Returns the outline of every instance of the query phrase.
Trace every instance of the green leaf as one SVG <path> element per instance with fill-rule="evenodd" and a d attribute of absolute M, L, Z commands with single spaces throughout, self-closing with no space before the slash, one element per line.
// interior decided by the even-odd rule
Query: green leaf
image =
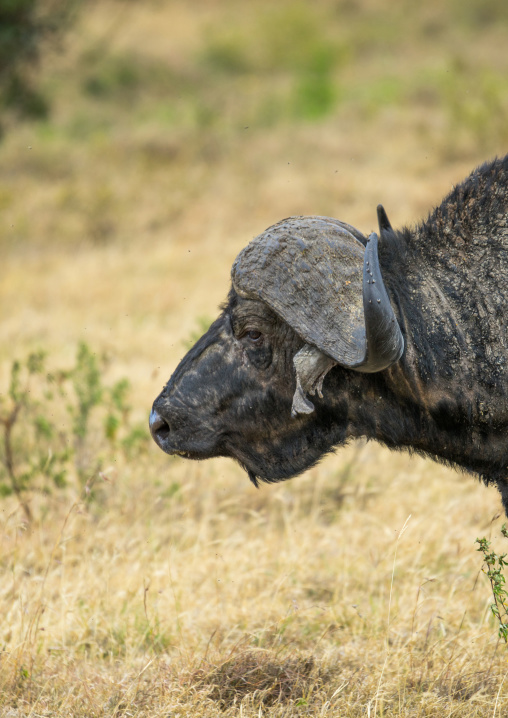
<path fill-rule="evenodd" d="M 53 436 L 54 432 L 52 424 L 48 420 L 45 416 L 40 415 L 34 418 L 34 426 L 36 430 L 37 435 L 44 438 L 49 439 Z"/>
<path fill-rule="evenodd" d="M 106 418 L 104 424 L 105 435 L 108 440 L 113 441 L 115 440 L 117 435 L 118 429 L 121 423 L 119 417 L 113 414 L 109 414 Z"/>
<path fill-rule="evenodd" d="M 44 362 L 45 356 L 45 352 L 41 351 L 29 354 L 27 361 L 27 368 L 30 374 L 42 373 Z"/>
<path fill-rule="evenodd" d="M 126 412 L 129 408 L 126 402 L 127 396 L 130 390 L 130 383 L 125 377 L 115 383 L 111 389 L 110 392 L 112 402 L 116 409 L 121 412 Z"/>

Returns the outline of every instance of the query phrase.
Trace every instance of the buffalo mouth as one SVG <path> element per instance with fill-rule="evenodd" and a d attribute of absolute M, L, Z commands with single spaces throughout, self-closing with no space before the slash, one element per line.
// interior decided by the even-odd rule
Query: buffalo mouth
<path fill-rule="evenodd" d="M 155 405 L 150 413 L 149 424 L 152 437 L 159 448 L 167 454 L 194 460 L 202 460 L 219 457 L 226 457 L 235 460 L 247 473 L 252 483 L 257 486 L 261 483 L 277 483 L 298 475 L 316 463 L 328 447 L 316 448 L 311 441 L 299 442 L 298 451 L 293 446 L 289 454 L 285 449 L 284 442 L 278 445 L 268 441 L 261 444 L 247 441 L 239 434 L 222 435 L 206 428 L 206 424 L 199 427 L 189 425 L 185 417 L 179 416 L 174 412 L 168 414 Z M 169 418 L 164 418 L 163 413 Z"/>

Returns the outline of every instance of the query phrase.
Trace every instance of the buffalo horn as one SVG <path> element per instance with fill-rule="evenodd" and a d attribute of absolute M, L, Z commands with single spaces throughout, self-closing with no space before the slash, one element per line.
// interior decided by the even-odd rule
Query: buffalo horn
<path fill-rule="evenodd" d="M 366 345 L 366 352 L 364 360 L 351 368 L 361 372 L 372 373 L 385 369 L 398 360 L 402 355 L 404 348 L 404 342 L 399 325 L 395 317 L 383 280 L 379 264 L 378 249 L 378 236 L 373 232 L 368 240 L 364 258 L 363 281 L 363 299 L 365 323 Z"/>
<path fill-rule="evenodd" d="M 381 274 L 378 255 L 378 237 L 374 232 L 368 239 L 364 257 L 363 280 L 363 300 L 365 324 L 365 355 L 360 363 L 346 367 L 364 373 L 374 373 L 387 368 L 400 358 L 404 349 L 404 341 L 388 297 Z M 295 369 L 297 385 L 293 399 L 292 412 L 293 417 L 300 413 L 312 413 L 314 406 L 305 394 L 315 395 L 316 391 L 321 398 L 324 378 L 329 370 L 338 363 L 315 347 L 307 344 L 295 355 L 293 362 Z"/>

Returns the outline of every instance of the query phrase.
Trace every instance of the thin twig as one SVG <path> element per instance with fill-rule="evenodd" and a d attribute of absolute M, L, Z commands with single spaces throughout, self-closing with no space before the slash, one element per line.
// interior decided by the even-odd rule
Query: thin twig
<path fill-rule="evenodd" d="M 32 514 L 28 504 L 23 497 L 23 493 L 20 485 L 17 479 L 14 464 L 14 459 L 12 445 L 12 431 L 18 417 L 19 412 L 22 407 L 22 402 L 16 402 L 8 416 L 0 418 L 0 423 L 4 428 L 4 445 L 5 455 L 4 462 L 11 484 L 13 490 L 17 497 L 24 512 L 28 522 L 32 523 Z"/>

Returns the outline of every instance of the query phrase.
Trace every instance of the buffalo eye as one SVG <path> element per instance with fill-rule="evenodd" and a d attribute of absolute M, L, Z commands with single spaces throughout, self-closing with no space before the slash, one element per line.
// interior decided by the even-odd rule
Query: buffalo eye
<path fill-rule="evenodd" d="M 254 343 L 258 343 L 260 342 L 262 338 L 262 334 L 260 331 L 252 330 L 246 333 L 247 338 Z"/>
<path fill-rule="evenodd" d="M 262 332 L 256 329 L 244 330 L 241 336 L 242 344 L 250 363 L 256 368 L 260 370 L 265 370 L 270 366 L 272 359 L 272 349 L 269 337 Z"/>

